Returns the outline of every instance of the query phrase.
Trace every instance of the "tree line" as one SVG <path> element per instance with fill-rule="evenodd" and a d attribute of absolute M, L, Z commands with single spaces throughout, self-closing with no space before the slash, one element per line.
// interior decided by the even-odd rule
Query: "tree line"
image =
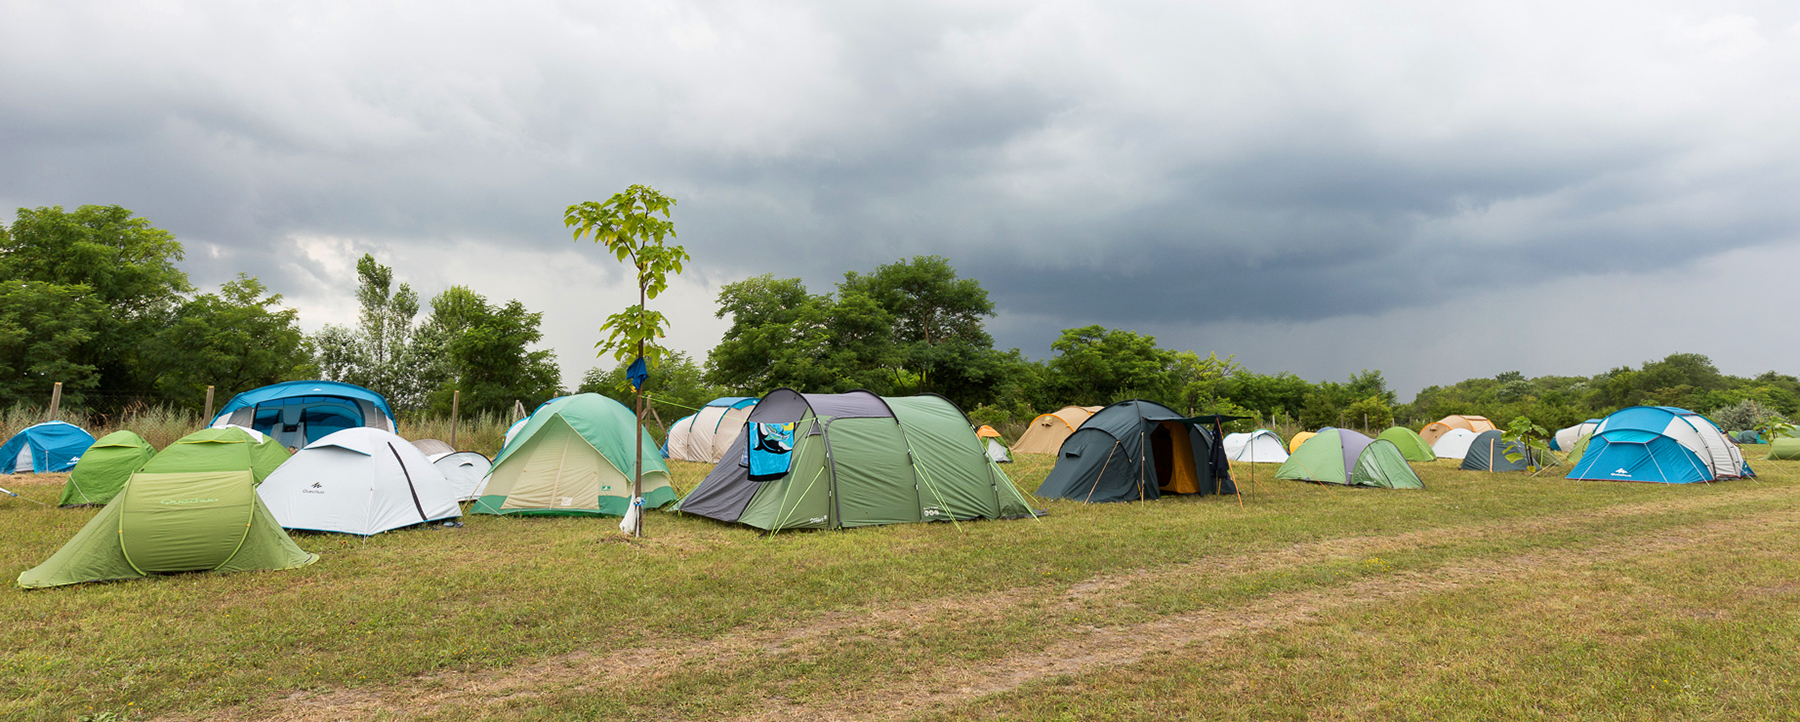
<path fill-rule="evenodd" d="M 830 290 L 816 294 L 799 279 L 761 275 L 723 286 L 716 314 L 732 324 L 703 360 L 674 352 L 657 363 L 645 388 L 658 417 L 668 423 L 717 396 L 754 396 L 783 385 L 810 393 L 868 389 L 883 395 L 941 393 L 984 423 L 1020 422 L 1065 405 L 1102 405 L 1134 397 L 1156 401 L 1187 414 L 1222 413 L 1251 417 L 1239 427 L 1273 424 L 1383 428 L 1397 422 L 1415 426 L 1451 413 L 1482 414 L 1502 424 L 1519 415 L 1554 429 L 1634 404 L 1675 405 L 1709 413 L 1726 428 L 1750 428 L 1766 416 L 1800 413 L 1800 379 L 1772 371 L 1748 380 L 1723 374 L 1702 354 L 1681 354 L 1588 377 L 1526 377 L 1516 372 L 1425 389 L 1403 405 L 1378 370 L 1362 370 L 1341 381 L 1309 381 L 1289 372 L 1260 373 L 1228 357 L 1161 347 L 1154 336 L 1096 325 L 1062 330 L 1048 359 L 1029 359 L 1018 349 L 998 349 L 984 325 L 996 308 L 977 279 L 963 278 L 943 256 L 920 256 L 845 274 Z M 515 300 L 492 302 L 464 286 L 453 286 L 426 300 L 369 255 L 357 262 L 358 322 L 305 334 L 296 313 L 256 277 L 242 274 L 214 292 L 198 292 L 177 265 L 184 250 L 172 234 L 118 206 L 20 209 L 13 224 L 0 228 L 0 405 L 39 401 L 60 380 L 70 404 L 104 402 L 107 390 L 129 390 L 133 400 L 197 408 L 208 384 L 222 396 L 285 380 L 319 378 L 357 383 L 383 393 L 401 413 L 445 415 L 456 392 L 466 413 L 503 413 L 518 402 L 528 408 L 565 392 L 555 354 L 538 348 L 542 316 Z M 600 393 L 631 402 L 622 363 L 591 368 L 574 391 Z"/>

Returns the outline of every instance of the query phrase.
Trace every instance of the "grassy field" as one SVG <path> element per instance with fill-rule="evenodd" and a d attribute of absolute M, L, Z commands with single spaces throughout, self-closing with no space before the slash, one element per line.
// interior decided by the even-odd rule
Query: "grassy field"
<path fill-rule="evenodd" d="M 40 591 L 0 590 L 0 716 L 9 719 L 409 719 L 440 720 L 735 719 L 1770 719 L 1800 714 L 1800 463 L 1759 461 L 1762 447 L 1745 447 L 1762 479 L 1678 487 L 1461 472 L 1445 461 L 1416 465 L 1429 488 L 1421 492 L 1358 490 L 1271 480 L 1275 465 L 1238 466 L 1245 495 L 1109 506 L 1045 500 L 1043 520 L 914 525 L 762 537 L 754 530 L 660 512 L 648 516 L 646 540 L 622 538 L 611 520 L 472 517 L 464 528 L 400 531 L 367 539 L 297 534 L 296 540 L 324 558 L 305 570 L 228 575 L 196 574 Z M 93 515 L 0 496 L 0 571 L 9 579 L 46 558 Z M 39 502 L 54 503 L 62 477 L 0 477 L 0 484 Z M 1028 491 L 1048 473 L 1048 457 L 1026 457 L 1006 469 Z M 674 463 L 682 488 L 691 487 L 706 467 Z"/>

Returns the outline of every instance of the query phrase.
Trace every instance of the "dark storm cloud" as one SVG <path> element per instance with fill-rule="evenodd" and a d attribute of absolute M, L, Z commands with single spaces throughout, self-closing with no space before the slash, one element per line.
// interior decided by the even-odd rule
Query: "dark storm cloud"
<path fill-rule="evenodd" d="M 182 5 L 0 2 L 11 21 L 0 29 L 0 200 L 18 205 L 121 203 L 182 235 L 196 280 L 213 284 L 240 270 L 255 273 L 302 307 L 345 292 L 344 260 L 368 249 L 427 272 L 446 247 L 492 258 L 575 249 L 560 221 L 563 206 L 645 182 L 680 198 L 677 227 L 708 284 L 763 272 L 802 276 L 823 291 L 843 273 L 916 254 L 940 253 L 987 286 L 1001 309 L 999 340 L 1041 353 L 1054 329 L 1085 323 L 1177 329 L 1246 321 L 1304 322 L 1438 306 L 1455 294 L 1525 292 L 1562 279 L 1675 270 L 1730 251 L 1796 239 L 1797 92 L 1791 86 L 1800 15 L 1781 3 L 1737 3 L 1703 11 L 1673 3 L 1346 6 L 1305 2 L 1228 5 L 1064 3 L 671 3 L 592 6 L 532 3 Z M 501 290 L 532 285 L 529 268 L 479 262 Z M 710 315 L 710 295 L 694 290 L 680 312 Z M 593 284 L 616 284 L 618 270 L 598 264 Z"/>

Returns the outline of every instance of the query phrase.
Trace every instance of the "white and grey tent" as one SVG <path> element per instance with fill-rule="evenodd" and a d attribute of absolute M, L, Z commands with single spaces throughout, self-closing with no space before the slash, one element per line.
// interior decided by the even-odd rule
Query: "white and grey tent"
<path fill-rule="evenodd" d="M 1272 431 L 1265 429 L 1259 429 L 1249 433 L 1232 433 L 1225 436 L 1223 442 L 1226 456 L 1230 461 L 1264 463 L 1285 463 L 1289 456 L 1280 438 Z"/>
<path fill-rule="evenodd" d="M 996 463 L 1011 463 L 1012 460 L 1006 447 L 999 443 L 998 439 L 987 438 L 986 452 L 990 460 Z"/>
<path fill-rule="evenodd" d="M 709 402 L 694 414 L 682 418 L 671 424 L 664 446 L 667 458 L 694 462 L 717 463 L 729 448 L 758 401 L 758 397 L 720 397 Z"/>
<path fill-rule="evenodd" d="M 1477 437 L 1477 433 L 1466 429 L 1452 429 L 1440 436 L 1432 445 L 1432 451 L 1439 459 L 1465 459 L 1470 446 Z"/>
<path fill-rule="evenodd" d="M 1583 436 L 1594 432 L 1600 423 L 1601 419 L 1589 419 L 1579 424 L 1558 430 L 1551 439 L 1549 445 L 1550 449 L 1566 453 L 1572 450 L 1577 441 Z"/>
<path fill-rule="evenodd" d="M 472 501 L 478 499 L 486 484 L 486 478 L 492 467 L 492 460 L 477 452 L 459 452 L 447 443 L 437 439 L 424 439 L 411 442 L 444 476 L 456 493 L 458 501 Z"/>
<path fill-rule="evenodd" d="M 265 479 L 256 491 L 282 528 L 370 535 L 398 528 L 461 516 L 453 486 L 419 450 L 399 436 L 383 430 L 365 427 L 340 430 L 305 446 Z"/>

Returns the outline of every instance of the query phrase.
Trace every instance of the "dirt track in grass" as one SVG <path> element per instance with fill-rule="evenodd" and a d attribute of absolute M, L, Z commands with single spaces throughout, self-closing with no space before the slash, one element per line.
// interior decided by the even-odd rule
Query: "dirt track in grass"
<path fill-rule="evenodd" d="M 579 652 L 506 668 L 430 675 L 404 684 L 353 690 L 305 691 L 199 717 L 174 716 L 163 719 L 267 719 L 306 722 L 443 715 L 466 719 L 503 717 L 513 705 L 582 689 L 652 687 L 671 677 L 713 669 L 803 658 L 862 636 L 890 639 L 943 623 L 952 613 L 960 624 L 1028 615 L 1042 620 L 1110 603 L 1112 597 L 1153 584 L 1215 585 L 1239 576 L 1370 557 L 1403 550 L 1590 528 L 1596 518 L 1623 518 L 1733 506 L 1792 495 L 1789 489 L 1773 487 L 1736 494 L 1629 505 L 1540 518 L 1302 544 L 1267 552 L 1095 577 L 1066 588 L 1044 586 L 820 615 L 771 629 L 738 630 L 710 640 L 683 640 L 601 654 Z M 1579 570 L 1594 564 L 1653 555 L 1731 538 L 1745 529 L 1791 528 L 1797 524 L 1791 512 L 1770 512 L 1643 534 L 1610 536 L 1595 543 L 1492 558 L 1463 559 L 1420 571 L 1390 572 L 1327 586 L 1265 594 L 1229 608 L 1207 608 L 1114 626 L 1069 625 L 1055 631 L 1052 643 L 996 658 L 940 661 L 918 675 L 873 681 L 868 688 L 799 703 L 767 696 L 743 720 L 866 720 L 903 719 L 1008 690 L 1036 680 L 1129 663 L 1194 644 L 1217 644 L 1245 634 L 1307 622 L 1331 611 L 1504 580 L 1543 570 Z"/>

